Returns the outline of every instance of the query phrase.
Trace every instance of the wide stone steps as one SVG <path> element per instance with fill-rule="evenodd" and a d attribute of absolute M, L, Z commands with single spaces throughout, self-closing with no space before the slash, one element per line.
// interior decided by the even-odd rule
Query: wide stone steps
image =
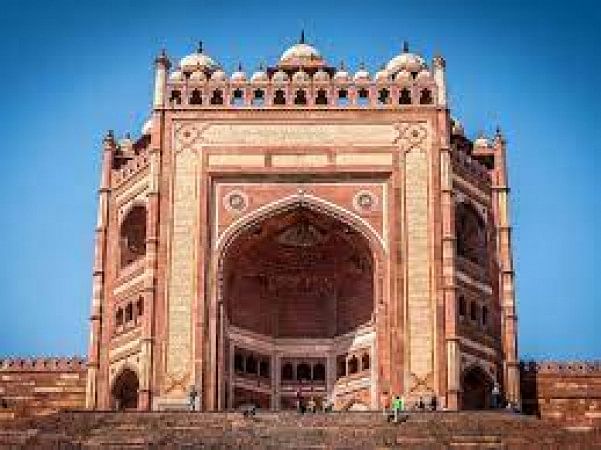
<path fill-rule="evenodd" d="M 143 450 L 176 449 L 351 449 L 365 450 L 391 448 L 396 449 L 524 449 L 601 449 L 601 430 L 572 432 L 534 418 L 502 412 L 466 412 L 414 413 L 407 415 L 406 421 L 398 424 L 388 423 L 382 413 L 373 412 L 363 413 L 298 414 L 293 412 L 271 413 L 258 413 L 255 417 L 245 418 L 241 413 L 157 413 L 65 412 L 41 418 L 0 423 L 0 450 L 15 449 L 73 449 L 82 450 L 137 449 Z"/>

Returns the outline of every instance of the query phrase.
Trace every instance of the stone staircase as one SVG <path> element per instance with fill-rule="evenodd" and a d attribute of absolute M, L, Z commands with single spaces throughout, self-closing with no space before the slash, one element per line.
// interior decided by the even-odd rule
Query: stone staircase
<path fill-rule="evenodd" d="M 404 422 L 397 424 L 388 423 L 380 412 L 356 412 L 300 415 L 293 412 L 262 412 L 247 419 L 240 413 L 138 412 L 125 413 L 103 412 L 63 412 L 49 416 L 0 422 L 0 450 L 17 449 L 63 450 L 124 449 L 149 450 L 168 449 L 172 450 L 221 449 L 362 449 L 470 449 L 601 449 L 601 429 L 567 429 L 531 417 L 502 412 L 458 412 L 410 413 Z"/>

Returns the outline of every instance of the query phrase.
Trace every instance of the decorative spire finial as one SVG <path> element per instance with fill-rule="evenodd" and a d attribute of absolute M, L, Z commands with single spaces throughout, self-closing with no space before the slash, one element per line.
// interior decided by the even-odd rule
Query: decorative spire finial
<path fill-rule="evenodd" d="M 359 67 L 360 70 L 365 70 L 365 64 L 362 60 L 362 62 L 360 62 Z"/>
<path fill-rule="evenodd" d="M 343 60 L 341 60 L 340 65 L 340 70 L 345 70 L 345 64 Z"/>
<path fill-rule="evenodd" d="M 305 44 L 305 36 L 304 29 L 302 29 L 301 32 L 300 40 L 299 43 L 301 44 Z"/>
<path fill-rule="evenodd" d="M 240 61 L 239 60 L 238 67 L 238 71 L 241 72 L 242 70 L 242 65 Z"/>
<path fill-rule="evenodd" d="M 403 53 L 408 53 L 409 51 L 409 44 L 407 40 L 404 40 L 403 43 Z"/>
<path fill-rule="evenodd" d="M 202 54 L 203 52 L 203 42 L 201 39 L 198 44 L 198 46 L 197 53 Z"/>

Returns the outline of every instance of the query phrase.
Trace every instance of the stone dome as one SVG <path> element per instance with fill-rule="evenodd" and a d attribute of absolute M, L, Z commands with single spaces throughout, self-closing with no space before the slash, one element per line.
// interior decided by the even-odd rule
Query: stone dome
<path fill-rule="evenodd" d="M 272 81 L 275 83 L 284 83 L 288 81 L 288 76 L 285 72 L 280 70 L 281 71 L 278 71 L 273 74 Z"/>
<path fill-rule="evenodd" d="M 418 72 L 422 69 L 426 67 L 425 59 L 416 54 L 409 52 L 408 45 L 406 42 L 404 45 L 403 52 L 390 60 L 385 68 L 391 73 L 396 73 L 402 70 L 406 70 L 413 73 Z"/>
<path fill-rule="evenodd" d="M 225 72 L 223 70 L 219 69 L 214 72 L 211 76 L 211 78 L 210 78 L 212 82 L 223 82 L 227 81 L 227 76 Z"/>
<path fill-rule="evenodd" d="M 325 65 L 322 57 L 317 49 L 311 45 L 305 42 L 304 30 L 303 32 L 298 43 L 293 45 L 283 52 L 279 61 L 279 66 L 290 67 L 319 67 Z"/>
<path fill-rule="evenodd" d="M 195 70 L 197 71 L 192 72 L 190 76 L 190 81 L 201 82 L 205 82 L 207 79 L 205 73 L 200 70 Z"/>
<path fill-rule="evenodd" d="M 180 66 L 183 72 L 191 72 L 198 69 L 205 70 L 215 70 L 218 68 L 218 64 L 210 57 L 203 53 L 202 44 L 201 42 L 196 52 L 186 56 L 180 60 Z"/>
<path fill-rule="evenodd" d="M 142 135 L 145 136 L 150 135 L 152 130 L 152 119 L 148 119 L 143 125 L 142 130 Z"/>
<path fill-rule="evenodd" d="M 330 80 L 330 76 L 326 71 L 319 69 L 313 76 L 313 81 L 316 82 L 327 82 Z"/>
<path fill-rule="evenodd" d="M 261 82 L 268 82 L 269 80 L 268 75 L 263 68 L 264 67 L 259 67 L 259 69 L 253 73 L 250 80 L 254 83 Z"/>
<path fill-rule="evenodd" d="M 404 83 L 406 82 L 410 82 L 412 77 L 410 72 L 406 70 L 401 70 L 401 71 L 397 73 L 394 77 L 395 81 L 398 82 Z"/>
<path fill-rule="evenodd" d="M 390 77 L 390 73 L 383 67 L 375 74 L 375 77 L 374 77 L 377 82 L 385 82 L 389 81 Z"/>
<path fill-rule="evenodd" d="M 181 70 L 178 69 L 174 71 L 169 75 L 169 81 L 174 82 L 179 82 L 184 81 L 184 76 Z"/>
<path fill-rule="evenodd" d="M 464 136 L 464 128 L 460 121 L 456 118 L 452 118 L 451 121 L 452 121 L 451 130 L 453 135 Z"/>
<path fill-rule="evenodd" d="M 370 81 L 370 75 L 368 71 L 365 68 L 364 64 L 361 64 L 358 71 L 355 73 L 354 77 L 354 81 L 357 82 L 363 82 Z"/>
<path fill-rule="evenodd" d="M 424 81 L 428 81 L 432 79 L 432 77 L 429 71 L 425 69 L 423 69 L 417 74 L 416 79 L 419 80 Z"/>
<path fill-rule="evenodd" d="M 242 69 L 241 63 L 240 65 L 239 63 L 237 71 L 233 72 L 230 78 L 232 82 L 245 82 L 247 78 L 245 73 Z"/>
<path fill-rule="evenodd" d="M 480 134 L 473 142 L 474 146 L 477 147 L 488 147 L 489 145 L 489 141 L 487 137 L 482 134 Z"/>
<path fill-rule="evenodd" d="M 305 71 L 301 69 L 293 74 L 292 79 L 293 83 L 307 83 L 310 81 L 310 77 Z"/>
<path fill-rule="evenodd" d="M 334 81 L 340 83 L 346 83 L 350 82 L 351 77 L 350 76 L 344 65 L 344 63 L 341 63 L 340 67 L 338 70 L 334 75 Z"/>

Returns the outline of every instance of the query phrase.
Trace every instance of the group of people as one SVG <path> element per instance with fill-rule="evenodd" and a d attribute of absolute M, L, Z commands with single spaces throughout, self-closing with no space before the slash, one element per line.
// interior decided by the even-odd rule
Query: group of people
<path fill-rule="evenodd" d="M 329 401 L 321 402 L 316 401 L 315 397 L 310 397 L 306 404 L 303 400 L 301 392 L 299 388 L 296 393 L 296 403 L 297 411 L 302 414 L 306 413 L 327 412 L 331 412 L 333 409 L 333 404 Z"/>

